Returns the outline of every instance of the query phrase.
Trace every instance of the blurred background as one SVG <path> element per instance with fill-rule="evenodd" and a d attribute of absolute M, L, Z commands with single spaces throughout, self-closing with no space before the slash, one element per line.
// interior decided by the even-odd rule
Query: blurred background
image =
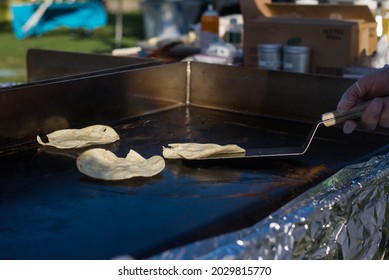
<path fill-rule="evenodd" d="M 11 16 L 9 7 L 12 5 L 23 4 L 23 1 L 0 0 L 0 82 L 26 82 L 26 53 L 29 48 L 38 48 L 58 50 L 99 53 L 110 53 L 115 46 L 115 36 L 116 14 L 118 2 L 115 0 L 107 0 L 103 3 L 107 13 L 107 23 L 102 27 L 90 31 L 80 28 L 72 28 L 60 27 L 39 36 L 33 36 L 23 39 L 16 38 L 11 23 Z M 138 40 L 144 38 L 143 18 L 140 9 L 140 0 L 121 0 L 122 18 L 122 33 L 121 46 L 126 47 L 135 46 Z M 32 3 L 29 1 L 24 1 L 25 3 Z"/>
<path fill-rule="evenodd" d="M 169 29 L 162 25 L 157 20 L 167 16 L 175 20 L 175 26 L 183 26 L 188 27 L 199 20 L 209 1 L 198 0 L 86 0 L 0 0 L 0 83 L 21 83 L 26 82 L 26 54 L 28 49 L 35 48 L 64 51 L 95 53 L 100 54 L 111 54 L 114 49 L 136 48 L 142 42 L 148 43 L 147 39 L 157 36 L 161 37 L 161 33 Z M 217 0 L 215 6 L 221 14 L 239 13 L 239 0 Z M 189 30 L 180 30 L 179 33 L 185 33 Z M 180 10 L 179 14 L 175 14 L 178 6 Z"/>
<path fill-rule="evenodd" d="M 258 50 L 258 46 L 271 44 L 306 45 L 304 65 L 308 68 L 302 72 L 331 75 L 360 75 L 371 68 L 378 68 L 389 62 L 389 0 L 221 0 L 0 0 L 0 84 L 27 82 L 26 58 L 28 49 L 42 49 L 73 52 L 154 58 L 168 62 L 190 59 L 203 62 L 261 67 L 269 49 Z M 201 25 L 203 16 L 217 23 L 217 30 L 213 32 L 209 21 Z M 291 29 L 285 22 L 284 17 L 299 27 Z M 280 33 L 263 32 L 268 28 L 277 28 Z M 306 18 L 309 24 L 298 23 L 300 17 Z M 341 28 L 346 36 L 340 37 L 336 34 Z M 320 34 L 327 34 L 323 41 L 318 41 Z M 274 4 L 265 9 L 264 7 L 272 2 L 287 2 Z M 345 25 L 349 25 L 353 32 L 345 31 Z M 337 29 L 328 29 L 330 25 L 338 24 Z M 249 20 L 248 24 L 243 24 L 243 15 Z M 277 7 L 286 9 L 277 12 Z M 293 46 L 286 49 L 297 49 Z M 350 43 L 357 40 L 358 44 Z"/>

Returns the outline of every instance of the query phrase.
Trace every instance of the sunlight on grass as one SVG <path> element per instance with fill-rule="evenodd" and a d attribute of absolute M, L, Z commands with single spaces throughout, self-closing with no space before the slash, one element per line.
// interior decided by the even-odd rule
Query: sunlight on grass
<path fill-rule="evenodd" d="M 39 37 L 33 37 L 22 40 L 16 39 L 9 24 L 0 25 L 0 82 L 26 82 L 27 78 L 26 67 L 26 54 L 28 49 L 33 48 L 92 53 L 110 53 L 115 47 L 115 16 L 110 13 L 108 24 L 104 27 L 88 33 L 82 30 L 78 30 L 62 28 L 49 32 Z M 123 34 L 122 47 L 129 47 L 136 46 L 137 42 L 143 39 L 143 20 L 141 12 L 135 11 L 124 14 L 123 21 Z"/>

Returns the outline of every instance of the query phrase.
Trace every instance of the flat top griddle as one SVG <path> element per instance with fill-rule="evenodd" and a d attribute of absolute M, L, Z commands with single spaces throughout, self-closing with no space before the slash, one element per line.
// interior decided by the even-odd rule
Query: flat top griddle
<path fill-rule="evenodd" d="M 81 151 L 74 150 L 64 151 L 32 144 L 1 156 L 0 183 L 0 259 L 108 259 L 123 255 L 129 255 L 135 258 L 147 258 L 168 249 L 212 236 L 249 226 L 265 217 L 293 198 L 346 165 L 369 158 L 374 154 L 388 150 L 386 135 L 357 132 L 351 136 L 344 135 L 339 128 L 320 128 L 307 155 L 296 158 L 267 159 L 218 163 L 210 166 L 192 166 L 178 160 L 167 161 L 165 170 L 153 178 L 138 178 L 117 182 L 105 182 L 86 177 L 76 169 L 75 159 Z M 223 144 L 237 144 L 245 148 L 290 146 L 302 144 L 311 127 L 310 123 L 301 123 L 220 111 L 191 106 L 183 107 L 143 116 L 130 118 L 110 123 L 118 132 L 121 138 L 119 142 L 104 146 L 119 156 L 125 156 L 131 147 L 145 157 L 161 153 L 162 146 L 175 142 L 209 142 Z"/>

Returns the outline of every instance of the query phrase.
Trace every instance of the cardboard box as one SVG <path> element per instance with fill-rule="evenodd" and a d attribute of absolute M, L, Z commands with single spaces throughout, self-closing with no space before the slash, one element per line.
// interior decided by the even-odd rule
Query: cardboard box
<path fill-rule="evenodd" d="M 320 5 L 302 5 L 279 3 L 272 3 L 268 0 L 241 0 L 240 4 L 244 20 L 244 66 L 258 67 L 257 44 L 270 43 L 286 44 L 291 40 L 300 39 L 300 44 L 311 47 L 310 72 L 320 74 L 341 75 L 343 67 L 357 65 L 362 52 L 370 56 L 376 49 L 378 38 L 375 31 L 377 27 L 375 19 L 368 6 L 318 4 Z"/>

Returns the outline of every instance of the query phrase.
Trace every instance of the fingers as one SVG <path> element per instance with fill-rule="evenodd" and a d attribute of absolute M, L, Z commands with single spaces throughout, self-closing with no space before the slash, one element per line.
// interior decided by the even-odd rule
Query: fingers
<path fill-rule="evenodd" d="M 387 128 L 389 127 L 389 99 L 387 99 L 383 104 L 382 112 L 381 113 L 381 117 L 379 122 L 379 126 Z"/>
<path fill-rule="evenodd" d="M 381 121 L 381 115 L 383 108 L 384 103 L 382 99 L 380 98 L 374 98 L 370 103 L 362 115 L 360 119 L 360 125 L 365 128 L 367 129 L 374 130 Z"/>
<path fill-rule="evenodd" d="M 356 128 L 358 124 L 357 123 L 357 122 L 353 120 L 349 120 L 345 122 L 343 126 L 343 131 L 345 134 L 349 134 L 353 132 Z"/>
<path fill-rule="evenodd" d="M 356 104 L 357 104 L 359 100 L 363 98 L 363 92 L 358 82 L 356 82 L 348 88 L 344 94 L 342 96 L 338 104 L 337 109 L 338 110 L 346 110 L 351 108 Z M 344 123 L 343 127 L 343 131 L 346 135 L 351 133 L 357 128 L 358 124 L 355 120 L 349 120 Z"/>
<path fill-rule="evenodd" d="M 351 120 L 346 121 L 343 126 L 343 131 L 345 134 L 349 134 L 353 132 L 357 127 L 359 125 L 366 129 L 373 130 L 377 128 L 377 126 L 385 127 L 389 127 L 389 99 L 384 100 L 380 98 L 376 98 L 371 100 L 369 106 L 365 110 L 362 115 L 359 121 Z"/>
<path fill-rule="evenodd" d="M 340 110 L 344 110 L 352 108 L 358 101 L 362 99 L 364 95 L 358 81 L 348 88 L 344 94 L 342 96 L 338 104 L 337 109 Z"/>
<path fill-rule="evenodd" d="M 342 96 L 338 104 L 338 109 L 342 110 L 351 108 L 357 103 L 364 100 L 368 100 L 372 99 L 376 97 L 381 97 L 389 95 L 388 81 L 389 79 L 389 65 L 385 65 L 384 67 L 374 72 L 364 76 L 355 83 L 350 86 Z"/>
<path fill-rule="evenodd" d="M 372 100 L 371 102 L 361 117 L 359 121 L 354 120 L 345 122 L 343 128 L 344 133 L 348 134 L 354 131 L 359 124 L 364 128 L 373 130 L 378 126 L 389 127 L 389 100 L 383 101 L 380 97 L 389 96 L 389 90 L 388 84 L 389 78 L 389 65 L 386 66 L 370 74 L 366 75 L 350 86 L 342 96 L 337 107 L 338 110 L 347 110 L 359 103 L 366 100 Z"/>

